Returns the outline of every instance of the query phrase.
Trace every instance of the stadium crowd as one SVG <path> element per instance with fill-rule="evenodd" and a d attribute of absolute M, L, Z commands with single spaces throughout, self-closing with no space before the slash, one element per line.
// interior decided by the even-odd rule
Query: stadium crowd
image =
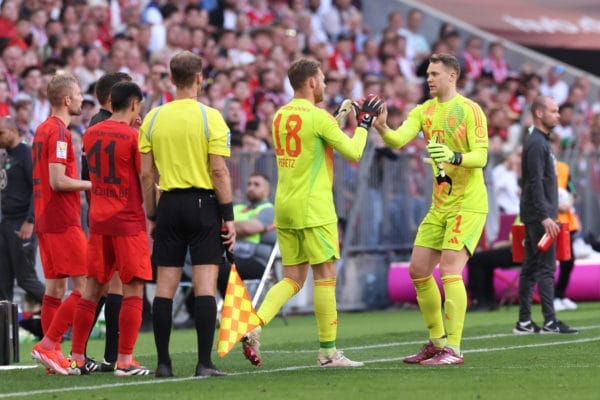
<path fill-rule="evenodd" d="M 575 167 L 574 176 L 597 168 L 586 164 L 586 155 L 600 150 L 600 104 L 591 104 L 591 84 L 583 75 L 567 83 L 564 69 L 559 64 L 540 71 L 531 65 L 509 65 L 502 42 L 489 43 L 476 36 L 463 37 L 452 24 L 443 24 L 435 41 L 428 40 L 422 29 L 424 13 L 414 8 L 405 14 L 399 11 L 389 13 L 385 27 L 373 29 L 364 24 L 360 1 L 346 0 L 199 0 L 193 1 L 99 0 L 3 0 L 0 9 L 0 117 L 12 116 L 23 140 L 31 144 L 37 126 L 49 116 L 50 107 L 45 87 L 58 70 L 69 71 L 78 78 L 84 94 L 82 115 L 73 117 L 70 127 L 77 150 L 81 149 L 82 136 L 99 107 L 94 92 L 94 83 L 106 72 L 128 73 L 144 92 L 143 117 L 151 108 L 172 101 L 175 91 L 168 68 L 171 57 L 182 50 L 189 50 L 203 59 L 204 88 L 198 100 L 221 111 L 232 133 L 232 151 L 263 152 L 272 148 L 271 125 L 275 111 L 292 97 L 293 91 L 285 76 L 289 66 L 297 58 L 308 55 L 320 61 L 327 85 L 322 106 L 333 112 L 344 98 L 358 99 L 371 92 L 384 98 L 388 107 L 390 128 L 397 128 L 414 105 L 429 97 L 424 79 L 430 53 L 449 53 L 455 55 L 462 63 L 462 73 L 457 86 L 459 92 L 477 101 L 488 118 L 490 153 L 501 156 L 518 150 L 531 121 L 530 104 L 539 93 L 553 97 L 561 107 L 561 121 L 555 132 L 561 136 L 563 155 Z M 418 139 L 400 152 L 423 156 L 425 149 L 424 140 Z M 349 118 L 345 129 L 352 133 L 354 120 Z M 597 227 L 584 226 L 582 230 L 598 233 Z M 588 185 L 586 178 L 576 179 L 580 186 Z M 400 151 L 387 149 L 387 158 Z M 422 167 L 414 165 L 416 176 Z"/>

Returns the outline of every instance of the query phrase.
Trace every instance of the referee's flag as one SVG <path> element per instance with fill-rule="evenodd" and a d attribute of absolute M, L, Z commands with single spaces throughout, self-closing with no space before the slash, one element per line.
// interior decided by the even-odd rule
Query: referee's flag
<path fill-rule="evenodd" d="M 218 355 L 223 358 L 244 335 L 255 328 L 260 325 L 260 320 L 254 309 L 249 295 L 243 282 L 238 274 L 234 264 L 232 263 L 222 310 L 222 315 L 219 332 L 219 338 L 217 348 Z"/>

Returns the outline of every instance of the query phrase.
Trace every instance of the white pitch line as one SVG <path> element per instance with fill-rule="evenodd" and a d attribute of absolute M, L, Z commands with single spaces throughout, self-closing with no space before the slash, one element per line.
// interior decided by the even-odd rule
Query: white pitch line
<path fill-rule="evenodd" d="M 422 345 L 425 340 L 414 340 L 416 341 L 395 342 L 360 346 L 344 347 L 343 350 L 362 350 L 382 348 L 407 346 L 412 345 Z M 465 337 L 461 340 L 464 342 L 482 340 L 495 339 L 507 337 L 516 337 L 515 333 L 501 333 L 499 334 L 491 334 L 469 337 Z M 260 353 L 267 354 L 287 354 L 312 353 L 316 351 L 313 349 L 311 350 L 264 350 Z M 600 329 L 600 325 L 593 325 L 595 326 L 575 327 L 581 331 L 599 329 Z"/>
<path fill-rule="evenodd" d="M 172 378 L 120 383 L 106 384 L 91 386 L 85 386 L 38 390 L 22 392 L 17 392 L 0 394 L 0 398 L 20 397 L 46 394 L 93 390 L 154 384 L 175 383 L 197 380 L 207 378 L 199 377 L 185 377 L 183 378 Z M 512 350 L 524 348 L 553 346 L 600 341 L 600 337 L 580 339 L 522 345 L 509 346 L 505 347 L 467 350 L 465 353 L 471 353 Z M 317 366 L 299 366 L 251 371 L 228 373 L 228 376 L 240 376 L 245 375 L 295 371 L 307 369 L 317 369 Z M 401 361 L 404 357 L 394 357 L 392 358 L 382 358 L 367 360 L 363 361 L 368 364 Z M 474 341 L 478 337 L 466 338 Z M 221 380 L 227 378 L 217 378 Z M 497 337 L 495 334 L 490 336 Z M 504 334 L 499 335 L 504 337 Z"/>

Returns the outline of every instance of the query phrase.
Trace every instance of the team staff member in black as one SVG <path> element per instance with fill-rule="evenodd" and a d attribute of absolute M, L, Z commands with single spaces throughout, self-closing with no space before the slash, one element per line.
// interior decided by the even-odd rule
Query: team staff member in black
<path fill-rule="evenodd" d="M 140 129 L 139 144 L 141 155 L 142 186 L 147 217 L 151 221 L 150 232 L 154 231 L 153 262 L 157 267 L 157 285 L 153 308 L 153 321 L 158 360 L 157 377 L 173 376 L 168 346 L 172 323 L 172 304 L 181 276 L 186 253 L 189 249 L 192 265 L 192 281 L 195 297 L 195 318 L 198 346 L 198 362 L 195 376 L 216 376 L 225 375 L 211 362 L 211 353 L 214 337 L 217 310 L 215 298 L 218 269 L 225 245 L 230 251 L 235 243 L 235 231 L 230 179 L 225 160 L 230 154 L 230 132 L 220 112 L 197 101 L 202 82 L 202 60 L 187 50 L 174 55 L 170 62 L 171 79 L 177 89 L 174 101 L 152 109 L 146 116 Z M 160 200 L 156 204 L 155 176 L 159 176 Z"/>
<path fill-rule="evenodd" d="M 559 227 L 556 222 L 558 215 L 558 194 L 556 164 L 556 159 L 552 151 L 550 140 L 551 131 L 558 124 L 559 118 L 558 106 L 553 98 L 539 95 L 530 106 L 534 124 L 525 141 L 522 153 L 522 192 L 520 204 L 520 217 L 525 226 L 526 235 L 525 242 L 525 257 L 519 280 L 519 319 L 512 333 L 516 334 L 545 333 L 577 333 L 577 330 L 571 328 L 556 319 L 553 302 L 554 298 L 554 278 L 556 267 L 555 243 L 546 251 L 538 250 L 537 245 L 544 233 L 556 238 L 559 232 Z M 531 306 L 534 287 L 537 282 L 539 294 L 540 294 L 544 324 L 540 329 L 531 319 Z"/>
<path fill-rule="evenodd" d="M 0 120 L 0 148 L 6 149 L 6 155 L 3 163 L 0 163 L 1 218 L 0 227 L 0 300 L 13 301 L 13 286 L 15 277 L 18 285 L 28 293 L 41 305 L 44 293 L 44 286 L 38 279 L 35 269 L 35 261 L 37 242 L 34 232 L 34 214 L 32 176 L 32 161 L 30 148 L 21 141 L 14 119 L 3 116 Z"/>

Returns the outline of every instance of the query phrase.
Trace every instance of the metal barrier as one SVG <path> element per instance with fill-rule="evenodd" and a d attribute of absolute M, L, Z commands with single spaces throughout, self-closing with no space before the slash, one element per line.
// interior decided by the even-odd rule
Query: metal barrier
<path fill-rule="evenodd" d="M 334 164 L 334 198 L 338 215 L 343 257 L 363 253 L 390 253 L 395 260 L 408 259 L 418 225 L 430 206 L 432 185 L 431 167 L 423 163 L 421 154 L 385 151 L 368 144 L 360 163 L 348 162 L 336 153 Z M 576 207 L 583 223 L 583 232 L 592 232 L 596 235 L 600 234 L 600 154 L 594 153 L 587 155 L 576 155 L 567 160 L 571 166 L 571 176 L 578 189 Z M 235 152 L 229 160 L 229 164 L 235 202 L 244 202 L 246 182 L 252 172 L 257 171 L 265 174 L 272 179 L 272 201 L 277 183 L 277 172 L 274 153 L 270 151 L 261 153 Z M 487 169 L 491 169 L 503 159 L 502 154 L 489 154 Z M 491 174 L 486 174 L 488 189 L 492 186 Z"/>

